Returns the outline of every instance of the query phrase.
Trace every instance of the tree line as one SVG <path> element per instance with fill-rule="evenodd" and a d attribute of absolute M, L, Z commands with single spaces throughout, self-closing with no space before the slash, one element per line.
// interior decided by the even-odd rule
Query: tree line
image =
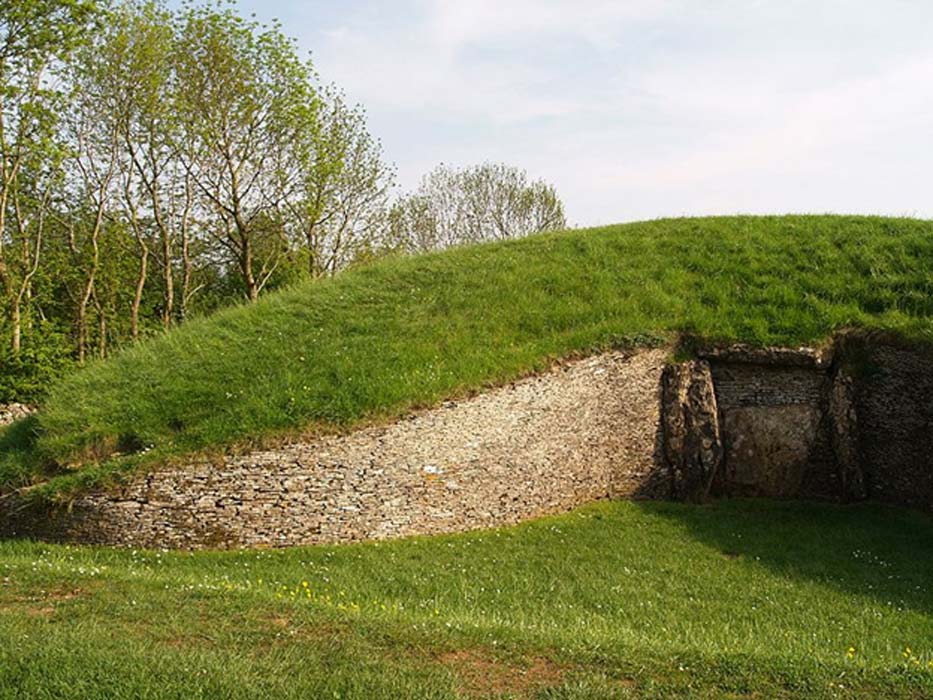
<path fill-rule="evenodd" d="M 395 196 L 395 170 L 368 129 L 364 109 L 349 103 L 339 88 L 324 83 L 278 24 L 264 25 L 241 16 L 232 5 L 191 5 L 171 11 L 159 0 L 0 0 L 0 292 L 3 296 L 0 399 L 34 398 L 66 365 L 108 355 L 116 348 L 237 300 L 255 300 L 264 291 L 304 278 L 324 277 L 383 255 L 425 251 L 468 242 L 511 238 L 565 226 L 563 207 L 553 187 L 507 165 L 487 164 L 461 170 L 442 165 L 426 176 L 416 192 Z"/>

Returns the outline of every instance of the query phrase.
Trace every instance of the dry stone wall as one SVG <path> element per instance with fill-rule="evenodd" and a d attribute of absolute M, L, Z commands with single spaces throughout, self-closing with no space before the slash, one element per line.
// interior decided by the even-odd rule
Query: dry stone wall
<path fill-rule="evenodd" d="M 703 500 L 710 496 L 746 495 L 847 501 L 867 498 L 933 509 L 933 352 L 844 337 L 826 350 L 796 349 L 713 348 L 688 362 L 670 365 L 668 349 L 612 353 L 560 365 L 547 372 L 466 400 L 446 403 L 395 422 L 211 463 L 201 462 L 135 477 L 121 487 L 84 494 L 64 510 L 23 509 L 16 499 L 0 499 L 0 534 L 117 545 L 188 548 L 316 544 L 450 532 L 507 524 L 605 498 L 638 497 Z"/>
<path fill-rule="evenodd" d="M 29 415 L 36 410 L 32 407 L 24 404 L 16 403 L 10 404 L 0 404 L 0 427 L 8 425 Z"/>
<path fill-rule="evenodd" d="M 575 362 L 458 403 L 450 402 L 387 426 L 362 429 L 348 435 L 328 437 L 275 450 L 228 458 L 221 464 L 198 464 L 150 473 L 116 490 L 94 492 L 77 499 L 68 510 L 16 518 L 20 532 L 58 539 L 137 546 L 194 548 L 314 544 L 458 531 L 507 524 L 543 514 L 561 512 L 590 501 L 612 497 L 665 495 L 659 440 L 660 383 L 667 351 L 651 350 L 635 354 L 613 353 Z"/>
<path fill-rule="evenodd" d="M 855 341 L 849 351 L 851 371 L 856 378 L 853 399 L 858 425 L 854 450 L 858 455 L 864 482 L 863 489 L 869 498 L 892 503 L 905 504 L 933 511 L 933 351 L 921 351 L 890 345 Z"/>

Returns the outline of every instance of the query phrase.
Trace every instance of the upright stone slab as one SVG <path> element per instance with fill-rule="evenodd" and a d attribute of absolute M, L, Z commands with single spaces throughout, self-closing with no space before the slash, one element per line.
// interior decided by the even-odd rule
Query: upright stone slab
<path fill-rule="evenodd" d="M 671 496 L 678 499 L 696 501 L 706 499 L 723 462 L 723 450 L 715 392 L 709 364 L 703 360 L 695 360 L 668 367 L 665 373 L 663 401 L 664 452 L 671 479 Z"/>
<path fill-rule="evenodd" d="M 841 499 L 845 501 L 853 501 L 865 499 L 867 495 L 866 485 L 859 458 L 858 447 L 858 421 L 856 403 L 856 388 L 853 379 L 841 367 L 837 367 L 833 375 L 829 401 L 829 415 L 831 423 L 831 437 L 839 478 Z"/>

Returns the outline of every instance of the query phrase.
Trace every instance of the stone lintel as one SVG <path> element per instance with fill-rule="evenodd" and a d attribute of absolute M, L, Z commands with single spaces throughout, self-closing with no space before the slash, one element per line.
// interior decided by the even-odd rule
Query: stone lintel
<path fill-rule="evenodd" d="M 759 347 L 743 344 L 733 344 L 725 346 L 708 346 L 700 348 L 696 353 L 699 358 L 728 363 L 825 369 L 831 365 L 833 358 L 833 349 L 831 345 L 824 348 L 800 347 L 796 348 L 776 347 Z"/>

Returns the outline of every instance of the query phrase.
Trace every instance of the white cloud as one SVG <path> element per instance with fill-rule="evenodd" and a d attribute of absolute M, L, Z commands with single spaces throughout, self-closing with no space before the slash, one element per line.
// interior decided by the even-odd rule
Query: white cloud
<path fill-rule="evenodd" d="M 460 55 L 463 44 L 447 40 L 443 32 L 437 34 L 427 22 L 408 29 L 405 37 L 375 37 L 370 33 L 344 29 L 324 33 L 325 45 L 318 53 L 328 76 L 350 89 L 355 97 L 368 105 L 402 111 L 430 113 L 436 118 L 484 119 L 493 122 L 520 122 L 539 118 L 560 116 L 579 109 L 579 103 L 557 90 L 536 91 L 534 88 L 547 80 L 547 69 L 515 61 L 507 64 L 489 59 L 464 60 Z"/>
<path fill-rule="evenodd" d="M 666 0 L 630 0 L 626 2 L 615 0 L 582 0 L 573 3 L 557 0 L 472 0 L 466 3 L 452 0 L 431 0 L 426 2 L 428 30 L 436 44 L 455 48 L 471 43 L 480 43 L 492 40 L 527 42 L 553 36 L 574 35 L 602 48 L 618 48 L 619 39 L 616 30 L 621 23 L 660 17 L 671 10 L 673 3 Z"/>
<path fill-rule="evenodd" d="M 388 5 L 369 0 L 288 5 L 296 15 L 285 26 L 313 50 L 319 70 L 368 107 L 373 131 L 383 138 L 388 156 L 398 163 L 404 186 L 413 186 L 422 172 L 441 161 L 465 163 L 486 159 L 510 161 L 557 183 L 573 221 L 593 223 L 670 214 L 742 211 L 831 210 L 933 214 L 927 191 L 926 165 L 933 160 L 933 139 L 928 126 L 933 108 L 933 53 L 928 47 L 933 5 L 896 0 L 880 4 L 869 0 L 712 0 L 692 3 L 681 0 L 406 0 Z"/>
<path fill-rule="evenodd" d="M 707 143 L 698 144 L 692 152 L 664 159 L 629 175 L 630 181 L 653 182 L 660 186 L 675 186 L 713 177 L 736 175 L 752 169 L 830 157 L 841 148 L 856 149 L 862 144 L 885 138 L 908 125 L 926 128 L 933 109 L 933 91 L 918 89 L 918 86 L 933 85 L 933 57 L 932 53 L 880 73 L 844 81 L 831 88 L 802 94 L 791 100 L 782 92 L 757 94 L 750 98 L 747 92 L 737 93 L 721 87 L 719 91 L 704 90 L 700 96 L 686 90 L 679 92 L 678 108 L 685 113 L 703 114 L 708 120 L 718 116 L 722 129 L 714 130 Z"/>

